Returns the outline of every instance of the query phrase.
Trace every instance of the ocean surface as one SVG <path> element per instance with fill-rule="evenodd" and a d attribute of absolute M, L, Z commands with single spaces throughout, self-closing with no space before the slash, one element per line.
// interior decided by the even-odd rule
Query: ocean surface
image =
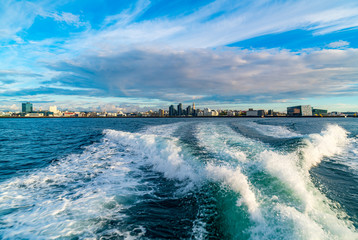
<path fill-rule="evenodd" d="M 191 119 L 0 119 L 0 239 L 261 239 L 358 239 L 358 118 L 316 118 L 222 119 Z"/>

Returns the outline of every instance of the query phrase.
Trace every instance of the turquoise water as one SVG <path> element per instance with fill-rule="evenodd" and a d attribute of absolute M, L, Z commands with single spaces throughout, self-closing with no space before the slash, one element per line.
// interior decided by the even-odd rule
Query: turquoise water
<path fill-rule="evenodd" d="M 189 239 L 358 239 L 358 124 L 356 119 L 280 119 L 219 119 L 0 119 L 0 239 L 155 239 L 172 238 Z"/>

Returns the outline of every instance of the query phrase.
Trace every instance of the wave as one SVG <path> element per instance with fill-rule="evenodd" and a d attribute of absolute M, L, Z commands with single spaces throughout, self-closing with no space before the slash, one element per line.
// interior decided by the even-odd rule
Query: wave
<path fill-rule="evenodd" d="M 320 163 L 324 157 L 331 157 L 342 152 L 348 143 L 347 133 L 343 128 L 337 125 L 329 125 L 319 134 L 312 134 L 302 140 L 304 146 L 298 145 L 297 150 L 293 152 L 280 152 L 261 142 L 243 137 L 226 126 L 207 125 L 203 127 L 199 127 L 197 136 L 203 146 L 216 155 L 215 163 L 220 166 L 208 166 L 207 168 L 211 174 L 211 178 L 230 186 L 232 190 L 238 193 L 247 207 L 250 214 L 262 216 L 250 229 L 252 239 L 285 238 L 294 236 L 299 239 L 356 239 L 358 235 L 352 223 L 345 218 L 346 214 L 340 209 L 338 205 L 328 199 L 313 185 L 309 172 L 310 168 Z M 252 152 L 251 156 L 246 154 L 245 162 L 242 157 L 236 157 L 236 152 Z M 225 164 L 219 160 L 225 158 Z"/>
<path fill-rule="evenodd" d="M 302 137 L 302 135 L 298 133 L 292 131 L 286 127 L 284 126 L 280 126 L 263 124 L 259 124 L 255 122 L 249 122 L 245 124 L 247 126 L 254 129 L 260 133 L 264 135 L 269 136 L 276 138 L 293 138 Z"/>
<path fill-rule="evenodd" d="M 187 180 L 191 180 L 194 182 L 198 182 L 198 174 L 193 167 L 184 160 L 182 153 L 182 148 L 175 143 L 179 140 L 173 137 L 169 139 L 158 137 L 157 135 L 151 134 L 131 133 L 112 130 L 105 130 L 106 137 L 112 141 L 122 145 L 126 147 L 130 147 L 132 151 L 141 156 L 141 157 L 136 160 L 141 161 L 144 164 L 149 164 L 156 171 L 163 173 L 166 178 L 170 179 Z"/>
<path fill-rule="evenodd" d="M 138 224 L 133 224 L 129 227 L 125 223 L 128 216 L 125 210 L 140 203 L 145 195 L 153 195 L 157 188 L 157 182 L 146 179 L 147 174 L 156 173 L 150 176 L 174 181 L 178 194 L 198 194 L 194 197 L 199 199 L 202 193 L 207 197 L 199 208 L 197 217 L 192 223 L 192 237 L 196 239 L 207 238 L 210 233 L 210 220 L 206 220 L 205 214 L 217 215 L 225 214 L 223 222 L 216 224 L 226 224 L 232 231 L 228 236 L 238 238 L 244 234 L 252 239 L 357 239 L 358 235 L 351 222 L 345 219 L 345 214 L 337 204 L 329 200 L 312 182 L 309 170 L 318 164 L 326 157 L 331 157 L 341 153 L 349 145 L 348 133 L 339 125 L 328 125 L 321 133 L 302 136 L 294 152 L 282 152 L 262 142 L 242 136 L 231 129 L 227 124 L 213 123 L 197 124 L 194 136 L 200 146 L 207 154 L 193 155 L 186 147 L 180 138 L 172 136 L 185 125 L 181 123 L 147 128 L 141 132 L 135 133 L 107 129 L 103 131 L 103 139 L 99 142 L 87 147 L 82 154 L 73 154 L 55 163 L 48 167 L 21 177 L 14 178 L 0 184 L 0 236 L 5 239 L 21 238 L 32 239 L 65 238 L 95 238 L 105 235 L 121 238 L 139 238 L 145 236 L 146 228 Z M 226 199 L 226 205 L 215 204 L 227 209 L 216 209 L 210 199 L 231 194 L 235 197 Z M 239 217 L 246 219 L 249 224 L 242 221 L 238 224 L 229 220 L 236 219 L 239 223 Z M 218 191 L 215 187 L 202 188 L 212 184 L 220 186 Z M 112 221 L 119 224 L 110 227 Z"/>
<path fill-rule="evenodd" d="M 139 179 L 134 175 L 139 175 L 135 171 L 130 160 L 121 154 L 112 143 L 104 140 L 100 143 L 87 147 L 81 155 L 71 155 L 59 161 L 44 169 L 39 170 L 31 174 L 13 179 L 0 185 L 0 212 L 8 211 L 2 217 L 1 221 L 4 227 L 0 229 L 0 235 L 4 239 L 22 238 L 27 239 L 69 238 L 78 236 L 93 237 L 99 232 L 105 235 L 114 229 L 100 229 L 110 218 L 119 221 L 124 218 L 121 211 L 131 205 L 129 199 L 135 202 L 138 195 L 148 194 L 153 190 L 140 188 Z M 131 234 L 126 231 L 116 230 L 116 235 L 125 237 Z M 145 232 L 138 230 L 138 236 Z M 138 229 L 143 229 L 140 225 Z"/>
<path fill-rule="evenodd" d="M 48 167 L 20 177 L 14 178 L 0 185 L 0 235 L 3 239 L 24 238 L 28 239 L 69 238 L 80 236 L 84 238 L 94 238 L 104 235 L 121 238 L 132 238 L 142 236 L 145 232 L 145 227 L 138 225 L 134 225 L 118 227 L 106 227 L 107 223 L 114 222 L 123 223 L 127 217 L 125 210 L 139 203 L 142 196 L 151 195 L 156 188 L 156 184 L 146 178 L 148 168 L 161 173 L 168 179 L 175 179 L 182 182 L 182 187 L 180 191 L 187 191 L 193 188 L 199 177 L 194 168 L 184 161 L 181 148 L 177 144 L 178 139 L 169 136 L 178 126 L 165 126 L 166 136 L 158 132 L 158 127 L 139 133 L 133 133 L 111 130 L 105 130 L 101 141 L 86 148 L 82 154 L 73 154 L 52 164 Z"/>

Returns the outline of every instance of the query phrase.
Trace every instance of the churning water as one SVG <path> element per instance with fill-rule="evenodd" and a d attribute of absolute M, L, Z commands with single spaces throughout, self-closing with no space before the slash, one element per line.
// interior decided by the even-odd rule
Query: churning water
<path fill-rule="evenodd" d="M 160 239 L 164 238 L 201 239 L 358 239 L 358 124 L 357 119 L 219 119 L 0 119 L 0 239 Z"/>

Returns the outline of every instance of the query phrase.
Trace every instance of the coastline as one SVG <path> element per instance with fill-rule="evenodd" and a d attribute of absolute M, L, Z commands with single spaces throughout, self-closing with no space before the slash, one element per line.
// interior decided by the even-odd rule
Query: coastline
<path fill-rule="evenodd" d="M 0 116 L 0 120 L 2 118 L 27 119 L 41 118 L 56 119 L 73 119 L 80 118 L 78 119 L 95 118 L 111 118 L 109 119 L 119 118 L 123 119 L 128 118 L 153 118 L 166 119 L 164 118 L 173 119 L 181 119 L 186 118 L 190 119 L 199 118 L 230 118 L 354 118 L 358 117 L 358 116 L 267 116 L 263 117 L 259 116 L 201 116 L 197 117 L 189 116 L 167 116 L 163 117 L 153 116 L 129 116 L 121 117 L 123 116 L 113 117 L 102 117 L 98 116 L 94 117 L 83 117 L 71 116 L 65 117 L 61 116 L 57 117 L 49 116 L 33 117 L 29 117 L 7 116 Z"/>

